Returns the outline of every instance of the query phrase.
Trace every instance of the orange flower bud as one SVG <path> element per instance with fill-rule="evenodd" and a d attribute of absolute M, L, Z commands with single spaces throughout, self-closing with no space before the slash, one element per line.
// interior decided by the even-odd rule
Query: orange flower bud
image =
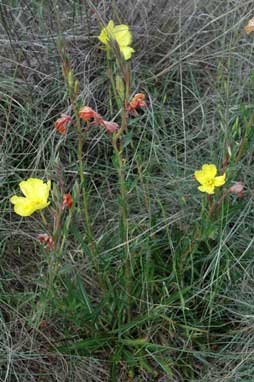
<path fill-rule="evenodd" d="M 80 109 L 79 116 L 84 122 L 88 122 L 91 119 L 93 119 L 92 125 L 98 125 L 103 127 L 108 131 L 106 132 L 112 133 L 116 131 L 119 127 L 118 123 L 106 121 L 101 117 L 101 115 L 96 112 L 91 108 L 87 106 L 85 106 Z"/>
<path fill-rule="evenodd" d="M 56 130 L 60 133 L 64 135 L 66 134 L 66 125 L 73 119 L 70 116 L 62 114 L 61 118 L 57 119 L 54 125 Z"/>
<path fill-rule="evenodd" d="M 73 201 L 70 193 L 68 193 L 64 195 L 64 201 L 63 199 L 62 209 L 64 209 L 66 207 L 71 208 L 73 204 Z"/>
<path fill-rule="evenodd" d="M 138 108 L 142 107 L 146 107 L 147 105 L 145 101 L 145 95 L 143 93 L 139 93 L 135 95 L 130 102 L 127 107 L 127 110 L 130 111 L 136 110 Z"/>
<path fill-rule="evenodd" d="M 90 119 L 95 118 L 96 118 L 97 114 L 91 107 L 85 106 L 81 108 L 79 112 L 79 116 L 84 122 L 88 122 Z"/>
<path fill-rule="evenodd" d="M 254 17 L 250 19 L 248 23 L 244 28 L 246 33 L 249 34 L 254 31 Z"/>

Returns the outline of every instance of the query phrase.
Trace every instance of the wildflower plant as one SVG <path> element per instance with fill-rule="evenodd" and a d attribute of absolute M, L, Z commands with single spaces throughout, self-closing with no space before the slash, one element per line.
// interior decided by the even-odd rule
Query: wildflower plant
<path fill-rule="evenodd" d="M 52 298 L 55 293 L 55 282 L 58 270 L 61 266 L 62 251 L 65 240 L 65 238 L 61 238 L 62 232 L 62 226 L 64 227 L 69 224 L 69 220 L 64 217 L 63 212 L 64 208 L 71 208 L 73 203 L 70 193 L 64 195 L 62 205 L 54 196 L 51 179 L 46 182 L 38 178 L 30 178 L 20 182 L 19 185 L 20 189 L 24 196 L 20 196 L 14 195 L 10 198 L 10 202 L 14 205 L 14 212 L 23 217 L 27 217 L 37 212 L 43 228 L 43 232 L 37 235 L 37 239 L 42 246 L 43 251 L 48 264 L 47 282 L 47 288 L 42 299 L 45 303 L 45 295 L 48 299 L 50 295 Z M 61 192 L 58 185 L 56 183 L 55 188 L 56 193 Z M 48 212 L 44 214 L 44 209 Z M 61 183 L 60 179 L 57 180 Z"/>
<path fill-rule="evenodd" d="M 105 121 L 101 123 L 109 133 L 113 133 L 112 142 L 115 155 L 113 159 L 113 163 L 116 169 L 118 175 L 119 189 L 120 194 L 119 201 L 120 219 L 119 226 L 121 242 L 125 243 L 123 248 L 125 263 L 123 273 L 123 281 L 127 296 L 127 320 L 131 320 L 132 291 L 131 287 L 132 281 L 131 268 L 132 270 L 132 257 L 128 243 L 129 239 L 128 216 L 128 201 L 127 196 L 128 192 L 128 188 L 126 180 L 126 172 L 127 158 L 123 158 L 124 150 L 124 137 L 128 132 L 128 121 L 130 108 L 133 103 L 129 103 L 131 88 L 131 73 L 130 66 L 125 62 L 131 58 L 135 50 L 130 46 L 132 42 L 132 36 L 127 25 L 123 24 L 115 25 L 111 19 L 107 26 L 103 28 L 98 38 L 106 46 L 107 56 L 113 56 L 114 60 L 108 60 L 108 72 L 115 103 L 121 114 L 121 121 L 119 129 L 115 123 Z M 135 103 L 136 107 L 145 105 L 143 94 L 139 100 L 139 105 Z"/>
<path fill-rule="evenodd" d="M 119 368 L 128 364 L 128 379 L 132 380 L 137 370 L 146 371 L 154 381 L 160 378 L 160 373 L 153 369 L 155 364 L 172 379 L 175 365 L 168 355 L 172 349 L 166 345 L 179 335 L 179 356 L 177 346 L 172 350 L 172 359 L 183 358 L 182 365 L 194 353 L 199 355 L 212 325 L 209 317 L 206 329 L 200 328 L 200 316 L 211 307 L 195 291 L 200 280 L 198 275 L 209 271 L 210 261 L 219 231 L 225 224 L 225 217 L 230 198 L 243 196 L 243 184 L 232 179 L 229 157 L 223 162 L 221 169 L 212 163 L 206 163 L 194 173 L 191 186 L 195 187 L 195 199 L 187 195 L 179 197 L 181 185 L 177 185 L 175 209 L 191 200 L 195 222 L 183 228 L 178 223 L 178 210 L 176 214 L 176 221 L 171 221 L 164 205 L 168 199 L 161 201 L 156 195 L 156 189 L 151 197 L 147 191 L 148 180 L 145 176 L 143 153 L 135 142 L 135 134 L 142 116 L 147 114 L 148 106 L 145 95 L 132 78 L 131 59 L 135 53 L 132 47 L 132 35 L 127 24 L 116 25 L 111 19 L 106 26 L 102 26 L 97 38 L 104 45 L 106 66 L 105 75 L 110 96 L 109 103 L 104 102 L 102 110 L 83 101 L 80 86 L 62 39 L 58 46 L 62 61 L 62 69 L 66 90 L 65 99 L 67 111 L 57 117 L 51 128 L 57 138 L 64 134 L 67 143 L 71 134 L 71 145 L 75 158 L 70 181 L 66 182 L 60 159 L 51 180 L 45 182 L 41 179 L 30 178 L 18 184 L 24 196 L 13 195 L 10 200 L 16 213 L 23 217 L 29 216 L 39 210 L 43 231 L 37 237 L 46 260 L 48 269 L 47 290 L 40 302 L 54 308 L 59 318 L 59 312 L 75 331 L 73 338 L 69 333 L 57 348 L 61 352 L 100 356 L 102 350 L 108 357 L 110 368 L 110 380 L 117 381 Z M 114 192 L 109 210 L 113 211 L 106 228 L 96 226 L 101 214 L 91 194 L 94 188 L 101 198 L 100 183 L 93 179 L 89 161 L 85 160 L 90 132 L 102 130 L 108 147 L 111 174 L 108 181 Z M 142 220 L 130 213 L 135 207 L 135 198 L 141 204 Z M 161 332 L 159 323 L 165 321 L 167 330 Z M 76 272 L 75 255 L 80 258 L 79 268 Z M 239 161 L 244 150 L 240 147 L 238 157 Z M 62 151 L 61 138 L 57 150 Z M 111 231 L 112 220 L 117 223 Z M 189 379 L 196 375 L 187 372 Z M 207 282 L 205 273 L 201 283 Z M 102 196 L 104 205 L 109 201 Z M 199 253 L 208 253 L 207 258 Z"/>

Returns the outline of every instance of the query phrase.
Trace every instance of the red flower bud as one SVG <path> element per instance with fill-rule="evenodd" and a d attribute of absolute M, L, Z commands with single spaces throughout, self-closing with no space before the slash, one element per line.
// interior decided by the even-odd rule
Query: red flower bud
<path fill-rule="evenodd" d="M 62 114 L 61 118 L 57 119 L 54 125 L 56 130 L 60 133 L 64 135 L 66 134 L 66 125 L 73 119 L 70 116 Z"/>
<path fill-rule="evenodd" d="M 84 122 L 88 122 L 90 119 L 95 118 L 97 113 L 91 108 L 87 106 L 85 106 L 81 108 L 79 112 L 79 116 Z"/>
<path fill-rule="evenodd" d="M 146 107 L 147 105 L 145 101 L 145 95 L 142 93 L 137 93 L 132 99 L 128 105 L 127 108 L 128 111 L 132 111 L 137 109 L 141 107 Z"/>
<path fill-rule="evenodd" d="M 87 106 L 85 106 L 80 109 L 79 116 L 84 122 L 87 122 L 91 120 L 89 119 L 93 119 L 92 125 L 98 125 L 104 127 L 107 131 L 108 133 L 112 133 L 116 131 L 119 127 L 119 125 L 118 124 L 114 122 L 110 122 L 103 120 L 103 118 L 96 112 L 91 108 Z"/>
<path fill-rule="evenodd" d="M 64 198 L 62 206 L 62 210 L 66 207 L 71 208 L 73 204 L 73 201 L 70 193 L 68 193 L 64 195 Z"/>
<path fill-rule="evenodd" d="M 44 245 L 44 246 L 49 248 L 51 250 L 55 249 L 54 248 L 54 244 L 53 240 L 51 236 L 47 234 L 39 234 L 38 237 L 39 242 Z"/>

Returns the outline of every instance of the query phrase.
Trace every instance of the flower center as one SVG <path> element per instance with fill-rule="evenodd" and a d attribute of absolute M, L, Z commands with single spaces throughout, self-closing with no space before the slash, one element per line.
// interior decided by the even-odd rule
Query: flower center
<path fill-rule="evenodd" d="M 215 181 L 213 180 L 215 179 L 207 179 L 207 183 L 206 181 L 207 186 L 214 186 Z"/>

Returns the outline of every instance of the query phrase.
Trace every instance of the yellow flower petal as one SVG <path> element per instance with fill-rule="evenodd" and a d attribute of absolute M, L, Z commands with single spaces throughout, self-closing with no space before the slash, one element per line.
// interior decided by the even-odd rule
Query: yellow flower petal
<path fill-rule="evenodd" d="M 19 185 L 20 188 L 25 197 L 29 198 L 33 198 L 36 194 L 37 189 L 38 189 L 43 185 L 43 181 L 41 179 L 33 178 L 29 178 L 28 180 L 20 182 Z"/>
<path fill-rule="evenodd" d="M 114 27 L 113 32 L 113 38 L 116 40 L 120 47 L 122 47 L 120 46 L 126 47 L 132 43 L 132 37 L 130 31 L 129 33 L 129 29 L 128 25 L 122 24 Z"/>
<path fill-rule="evenodd" d="M 32 200 L 38 200 L 38 199 L 42 200 L 46 200 L 48 199 L 51 182 L 49 181 L 46 183 L 43 182 L 43 180 L 35 178 L 29 178 L 28 180 L 20 182 L 19 186 L 24 195 L 28 198 Z"/>
<path fill-rule="evenodd" d="M 214 187 L 215 189 L 214 185 L 202 185 L 197 188 L 202 192 L 205 192 L 209 194 L 214 194 Z"/>
<path fill-rule="evenodd" d="M 129 46 L 131 44 L 132 40 L 132 36 L 129 30 L 129 29 L 128 25 L 123 24 L 117 25 L 115 26 L 113 21 L 111 19 L 108 24 L 105 28 L 103 28 L 99 36 L 98 37 L 101 42 L 106 45 L 107 48 L 110 49 L 112 48 L 112 43 L 110 46 L 110 40 L 116 41 L 123 56 L 125 60 L 126 60 L 130 59 L 132 54 L 135 50 Z"/>
<path fill-rule="evenodd" d="M 134 49 L 130 47 L 120 47 L 120 50 L 124 57 L 124 58 L 126 61 L 130 59 L 132 54 L 134 51 Z"/>
<path fill-rule="evenodd" d="M 215 165 L 213 164 L 204 164 L 202 167 L 202 171 L 205 173 L 208 178 L 213 178 L 215 177 L 217 173 L 217 169 Z"/>
<path fill-rule="evenodd" d="M 218 187 L 224 185 L 225 183 L 226 174 L 224 174 L 224 175 L 216 177 L 215 176 L 214 183 L 217 188 Z"/>
<path fill-rule="evenodd" d="M 113 20 L 110 20 L 108 24 L 105 28 L 103 28 L 99 36 L 98 37 L 101 42 L 106 45 L 110 44 L 109 43 L 110 38 L 114 39 L 113 38 L 114 24 Z"/>
<path fill-rule="evenodd" d="M 205 171 L 199 170 L 197 171 L 195 171 L 194 175 L 196 180 L 200 183 L 202 184 L 206 182 L 207 180 L 207 178 L 204 172 Z"/>
<path fill-rule="evenodd" d="M 23 197 L 13 196 L 10 200 L 13 205 L 14 203 L 14 209 L 15 213 L 21 216 L 29 216 L 35 211 L 35 207 L 27 198 Z"/>

